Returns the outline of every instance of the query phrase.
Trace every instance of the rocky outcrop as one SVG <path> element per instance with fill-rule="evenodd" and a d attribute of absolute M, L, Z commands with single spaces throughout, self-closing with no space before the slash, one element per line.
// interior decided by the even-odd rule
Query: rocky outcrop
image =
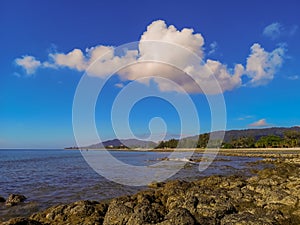
<path fill-rule="evenodd" d="M 4 199 L 1 195 L 0 198 L 0 203 L 2 203 L 6 201 L 5 198 Z"/>
<path fill-rule="evenodd" d="M 5 224 L 20 225 L 44 225 L 44 224 L 34 220 L 23 218 L 16 218 L 12 219 L 8 222 L 2 223 Z"/>
<path fill-rule="evenodd" d="M 9 195 L 9 196 L 5 203 L 6 206 L 13 206 L 25 201 L 27 199 L 24 195 L 16 194 L 13 194 Z"/>
<path fill-rule="evenodd" d="M 24 224 L 36 224 L 40 225 L 53 224 L 75 224 L 134 225 L 154 224 L 163 225 L 184 224 L 188 225 L 197 224 L 218 224 L 222 225 L 233 224 L 265 224 L 300 224 L 300 206 L 299 202 L 300 194 L 300 165 L 289 161 L 279 161 L 273 162 L 276 167 L 265 169 L 256 173 L 256 175 L 249 178 L 238 176 L 231 176 L 227 177 L 217 176 L 212 176 L 191 182 L 180 181 L 178 180 L 165 183 L 159 183 L 159 185 L 151 185 L 152 189 L 140 192 L 134 195 L 116 198 L 106 202 L 85 201 L 81 201 L 66 205 L 60 205 L 52 207 L 42 212 L 33 215 L 27 219 L 13 219 L 3 224 L 9 225 Z"/>

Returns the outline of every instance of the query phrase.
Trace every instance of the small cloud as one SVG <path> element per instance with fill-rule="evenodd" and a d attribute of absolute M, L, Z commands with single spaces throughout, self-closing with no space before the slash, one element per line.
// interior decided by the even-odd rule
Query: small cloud
<path fill-rule="evenodd" d="M 287 79 L 292 80 L 296 80 L 300 79 L 300 76 L 296 75 L 292 75 L 294 76 L 288 76 Z"/>
<path fill-rule="evenodd" d="M 267 119 L 261 119 L 257 121 L 248 125 L 248 126 L 253 127 L 264 127 L 269 126 L 271 125 L 267 123 L 266 120 Z"/>
<path fill-rule="evenodd" d="M 282 44 L 271 52 L 266 51 L 262 48 L 260 44 L 256 43 L 251 46 L 251 53 L 247 59 L 246 71 L 244 72 L 252 79 L 248 83 L 248 85 L 253 86 L 257 86 L 264 85 L 268 83 L 273 80 L 274 76 L 283 63 L 286 51 L 286 45 Z"/>
<path fill-rule="evenodd" d="M 283 30 L 283 26 L 280 23 L 276 22 L 274 23 L 273 23 L 265 27 L 263 31 L 263 35 L 272 39 L 272 40 L 276 39 L 280 37 Z"/>
<path fill-rule="evenodd" d="M 122 88 L 124 87 L 124 84 L 122 83 L 117 83 L 116 82 L 115 87 Z"/>
<path fill-rule="evenodd" d="M 209 46 L 210 48 L 210 52 L 209 50 L 208 55 L 211 55 L 215 53 L 218 47 L 218 45 L 216 41 L 212 42 Z"/>
<path fill-rule="evenodd" d="M 31 56 L 22 56 L 24 57 L 15 59 L 15 63 L 19 66 L 23 67 L 26 72 L 27 75 L 31 75 L 34 74 L 37 69 L 41 66 L 41 62 L 35 59 L 35 57 Z"/>
<path fill-rule="evenodd" d="M 249 115 L 247 116 L 246 116 L 238 118 L 238 120 L 241 120 L 239 121 L 250 119 L 254 117 L 250 115 Z"/>
<path fill-rule="evenodd" d="M 21 77 L 21 74 L 17 72 L 15 72 L 14 71 L 13 76 L 20 77 Z"/>
<path fill-rule="evenodd" d="M 269 38 L 272 40 L 278 39 L 279 38 L 283 36 L 287 37 L 292 36 L 296 33 L 298 29 L 298 25 L 286 26 L 285 26 L 280 23 L 276 22 L 269 25 L 264 28 L 263 33 L 264 36 Z"/>

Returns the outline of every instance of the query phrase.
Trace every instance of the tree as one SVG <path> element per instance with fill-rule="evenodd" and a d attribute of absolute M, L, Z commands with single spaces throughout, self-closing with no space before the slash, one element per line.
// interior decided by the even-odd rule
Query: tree
<path fill-rule="evenodd" d="M 284 146 L 287 147 L 295 147 L 299 146 L 300 142 L 300 132 L 296 131 L 291 130 L 293 131 L 288 131 L 284 132 Z"/>
<path fill-rule="evenodd" d="M 259 148 L 263 148 L 282 147 L 283 141 L 283 139 L 281 137 L 273 135 L 268 135 L 270 136 L 264 136 L 259 139 L 255 144 L 255 146 Z"/>
<path fill-rule="evenodd" d="M 204 133 L 204 134 L 199 135 L 198 144 L 197 143 L 197 148 L 206 148 L 208 143 L 209 138 L 209 134 L 208 133 Z"/>

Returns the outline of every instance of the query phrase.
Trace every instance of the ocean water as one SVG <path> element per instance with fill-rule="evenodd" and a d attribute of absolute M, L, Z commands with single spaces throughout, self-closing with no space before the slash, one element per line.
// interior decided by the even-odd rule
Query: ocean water
<path fill-rule="evenodd" d="M 1 150 L 0 151 L 0 196 L 7 198 L 10 193 L 17 193 L 25 195 L 28 199 L 26 204 L 9 208 L 5 208 L 4 204 L 0 204 L 0 222 L 12 217 L 29 215 L 32 213 L 60 203 L 68 203 L 80 200 L 102 200 L 124 195 L 136 193 L 138 190 L 145 189 L 145 186 L 139 187 L 123 185 L 108 180 L 94 171 L 85 160 L 80 151 L 76 150 Z M 189 164 L 168 180 L 177 179 L 191 180 L 200 177 L 212 175 L 245 174 L 249 163 L 258 160 L 258 158 L 241 157 L 217 156 L 215 161 L 204 172 L 199 172 L 197 165 Z M 146 166 L 150 168 L 155 166 L 159 159 L 169 156 L 169 153 L 157 152 L 131 152 L 111 151 L 110 153 L 119 160 L 132 165 Z M 101 151 L 88 151 L 101 157 Z M 201 153 L 195 153 L 192 157 L 201 157 Z M 176 166 L 176 159 L 173 164 Z M 121 175 L 123 171 L 119 171 Z"/>

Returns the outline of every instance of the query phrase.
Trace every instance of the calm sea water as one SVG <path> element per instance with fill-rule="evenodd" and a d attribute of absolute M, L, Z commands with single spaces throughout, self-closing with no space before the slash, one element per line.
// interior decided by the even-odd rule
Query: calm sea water
<path fill-rule="evenodd" d="M 110 181 L 101 176 L 92 169 L 78 150 L 40 150 L 0 150 L 0 196 L 7 198 L 10 193 L 19 193 L 25 195 L 30 203 L 20 206 L 8 208 L 0 204 L 0 220 L 5 220 L 11 217 L 28 215 L 36 211 L 61 203 L 67 203 L 79 200 L 101 200 L 128 194 L 132 194 L 147 187 L 135 187 L 123 185 Z M 183 169 L 170 179 L 189 179 L 216 174 L 224 175 L 238 173 L 244 173 L 247 167 L 247 163 L 258 160 L 258 158 L 217 156 L 216 160 L 211 165 L 208 169 L 200 173 L 198 169 L 197 165 L 191 165 Z M 170 153 L 154 152 L 129 152 L 111 151 L 112 155 L 120 160 L 133 165 L 140 165 L 151 166 L 160 158 L 166 157 Z M 92 154 L 101 154 L 101 150 L 100 152 Z M 193 156 L 202 156 L 198 154 Z"/>

